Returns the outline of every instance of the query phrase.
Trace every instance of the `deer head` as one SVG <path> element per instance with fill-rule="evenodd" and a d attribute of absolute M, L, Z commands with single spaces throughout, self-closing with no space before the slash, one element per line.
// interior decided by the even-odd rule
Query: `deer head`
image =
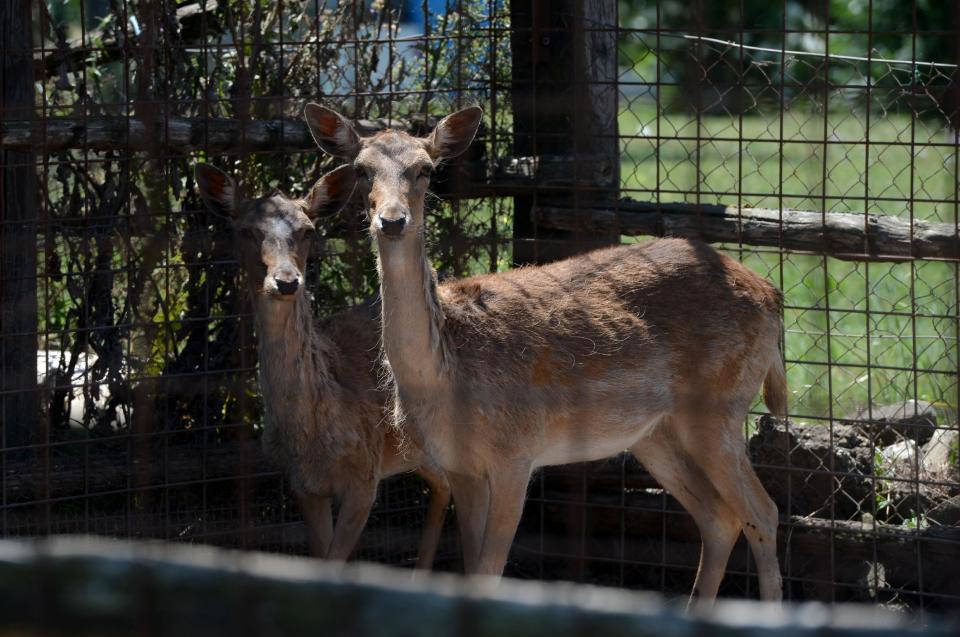
<path fill-rule="evenodd" d="M 467 149 L 474 138 L 482 116 L 480 107 L 469 107 L 445 117 L 426 138 L 415 137 L 402 131 L 388 130 L 369 137 L 360 137 L 349 122 L 337 112 L 313 102 L 306 106 L 304 116 L 318 145 L 328 153 L 351 162 L 358 175 L 358 183 L 369 212 L 371 234 L 378 240 L 396 241 L 421 233 L 423 229 L 424 198 L 434 169 L 441 161 L 458 156 Z"/>
<path fill-rule="evenodd" d="M 356 178 L 352 166 L 343 166 L 322 176 L 303 199 L 293 199 L 276 190 L 265 197 L 247 199 L 242 197 L 235 180 L 215 167 L 199 163 L 195 168 L 195 178 L 204 202 L 211 211 L 231 217 L 237 238 L 241 264 L 247 275 L 255 300 L 292 301 L 302 292 L 305 266 L 315 231 L 315 222 L 322 216 L 338 212 L 349 199 L 355 188 Z"/>

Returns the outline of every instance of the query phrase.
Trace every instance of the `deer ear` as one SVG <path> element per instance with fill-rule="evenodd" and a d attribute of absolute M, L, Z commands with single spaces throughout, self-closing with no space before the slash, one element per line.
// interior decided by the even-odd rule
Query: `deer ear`
<path fill-rule="evenodd" d="M 205 203 L 210 210 L 218 214 L 234 216 L 237 210 L 239 195 L 235 181 L 224 172 L 208 164 L 201 163 L 195 166 L 195 178 L 198 188 Z"/>
<path fill-rule="evenodd" d="M 463 153 L 471 144 L 479 126 L 483 112 L 481 108 L 472 106 L 447 116 L 439 122 L 427 140 L 427 149 L 432 158 L 440 160 L 455 157 Z"/>
<path fill-rule="evenodd" d="M 315 103 L 307 103 L 304 112 L 304 118 L 317 144 L 330 155 L 352 161 L 360 151 L 360 144 L 359 137 L 348 120 L 338 113 L 328 108 Z"/>
<path fill-rule="evenodd" d="M 322 176 L 311 189 L 306 198 L 306 213 L 312 222 L 322 216 L 335 214 L 340 211 L 349 200 L 354 191 L 356 183 L 356 172 L 352 165 L 344 165 Z"/>

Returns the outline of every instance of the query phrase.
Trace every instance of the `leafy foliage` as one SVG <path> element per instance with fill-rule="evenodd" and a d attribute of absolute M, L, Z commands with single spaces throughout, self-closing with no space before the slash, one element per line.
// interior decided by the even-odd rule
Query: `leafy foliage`
<path fill-rule="evenodd" d="M 295 196 L 304 193 L 333 162 L 318 151 L 209 154 L 200 142 L 196 153 L 173 156 L 160 144 L 144 153 L 83 150 L 48 154 L 41 176 L 43 202 L 49 223 L 43 232 L 42 348 L 50 352 L 56 387 L 44 398 L 53 428 L 65 435 L 71 400 L 84 400 L 83 429 L 107 435 L 129 425 L 141 431 L 202 428 L 222 438 L 257 420 L 254 349 L 248 304 L 235 259 L 229 222 L 206 211 L 194 187 L 191 168 L 196 161 L 209 161 L 234 174 L 248 196 L 278 188 Z M 143 0 L 49 0 L 40 38 L 54 61 L 36 96 L 48 117 L 127 117 L 148 122 L 167 122 L 170 117 L 252 119 L 297 118 L 305 101 L 321 99 L 353 118 L 401 120 L 421 129 L 429 116 L 447 112 L 462 99 L 483 103 L 490 99 L 491 77 L 508 69 L 509 56 L 490 57 L 504 43 L 475 32 L 505 22 L 497 4 L 482 1 L 448 2 L 448 11 L 424 19 L 425 37 L 405 39 L 401 2 L 331 3 L 312 0 L 186 0 L 160 3 Z M 308 274 L 319 312 L 329 312 L 373 295 L 376 290 L 375 268 L 361 217 L 355 213 L 329 223 Z M 491 242 L 491 203 L 454 207 L 438 200 L 433 208 L 439 269 L 456 275 L 480 268 Z"/>

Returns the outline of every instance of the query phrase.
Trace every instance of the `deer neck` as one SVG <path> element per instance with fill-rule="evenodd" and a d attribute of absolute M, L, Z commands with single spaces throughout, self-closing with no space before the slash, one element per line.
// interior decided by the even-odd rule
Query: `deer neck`
<path fill-rule="evenodd" d="M 297 410 L 309 409 L 308 405 L 328 383 L 331 374 L 329 360 L 334 345 L 317 328 L 314 322 L 309 300 L 302 292 L 291 302 L 278 301 L 263 297 L 255 298 L 254 304 L 258 336 L 258 351 L 261 387 L 269 422 L 289 425 L 309 419 L 309 414 L 301 414 Z"/>
<path fill-rule="evenodd" d="M 427 259 L 423 234 L 419 233 L 399 241 L 378 240 L 378 265 L 381 281 L 383 348 L 398 388 L 405 393 L 427 391 L 435 388 L 440 380 L 446 359 L 442 336 L 444 317 L 437 293 L 436 276 Z"/>

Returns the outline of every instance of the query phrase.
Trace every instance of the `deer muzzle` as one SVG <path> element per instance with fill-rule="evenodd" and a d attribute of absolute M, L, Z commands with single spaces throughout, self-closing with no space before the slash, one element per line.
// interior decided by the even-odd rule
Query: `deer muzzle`
<path fill-rule="evenodd" d="M 398 205 L 386 207 L 380 209 L 377 216 L 377 228 L 384 236 L 395 238 L 400 237 L 403 233 L 407 225 L 408 213 L 406 209 Z"/>

